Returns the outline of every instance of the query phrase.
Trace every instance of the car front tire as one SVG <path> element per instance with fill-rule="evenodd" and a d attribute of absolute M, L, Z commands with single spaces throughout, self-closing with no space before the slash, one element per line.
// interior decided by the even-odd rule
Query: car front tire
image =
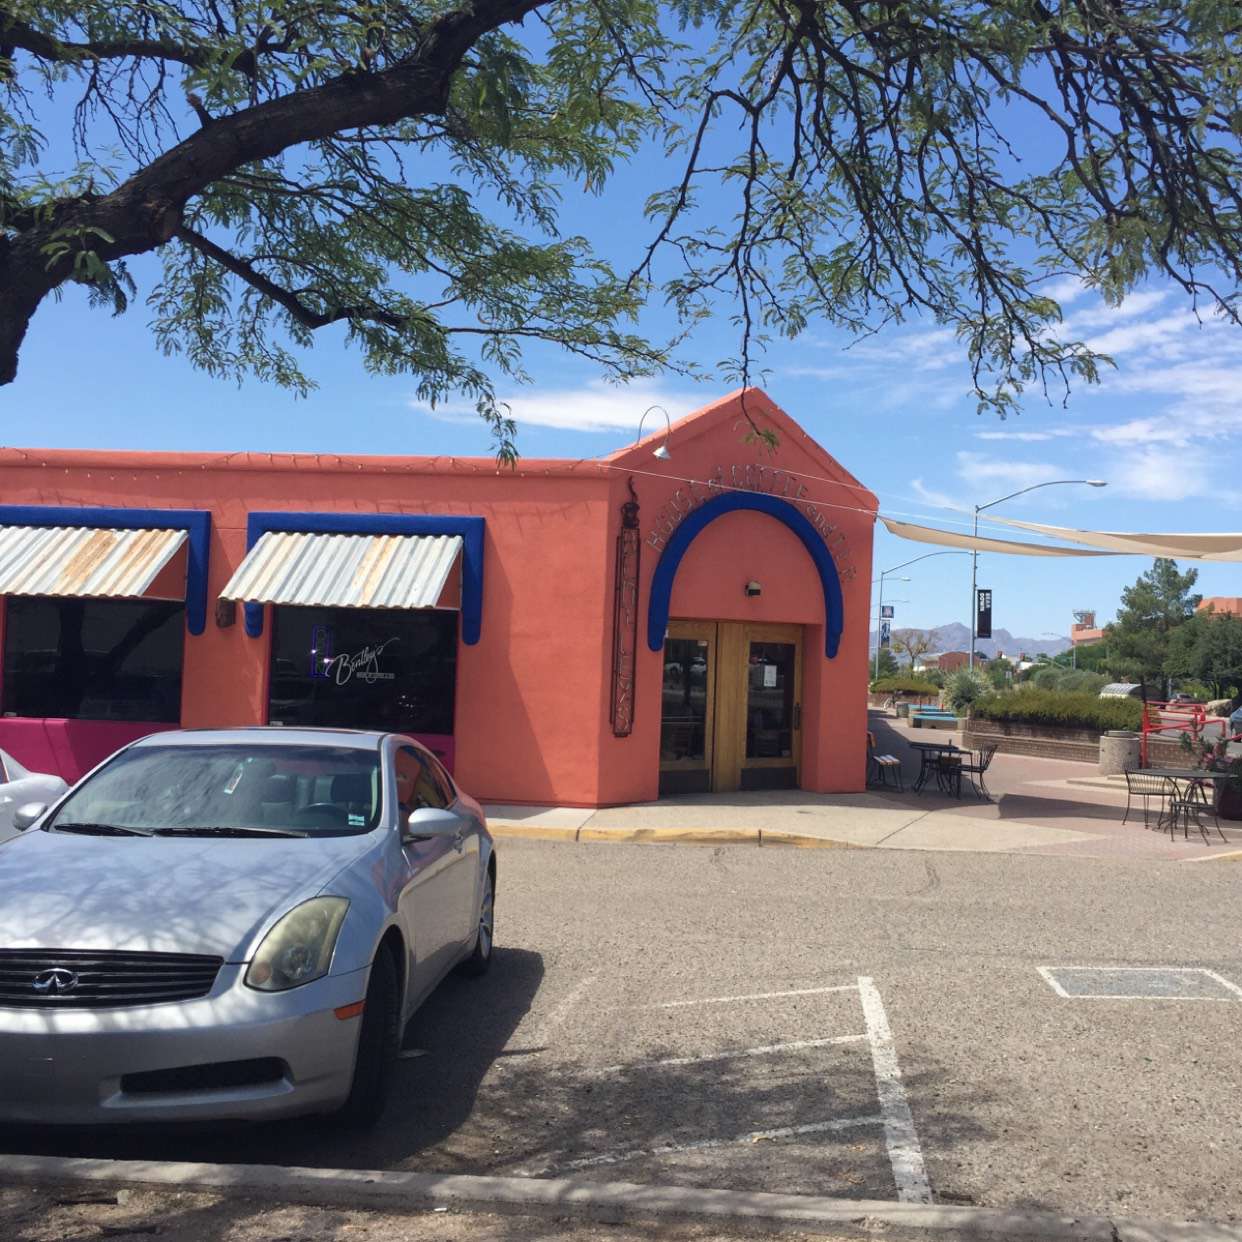
<path fill-rule="evenodd" d="M 339 1113 L 340 1119 L 351 1126 L 366 1127 L 378 1122 L 386 1108 L 388 1086 L 400 1047 L 400 984 L 392 954 L 382 947 L 372 965 L 363 1014 L 350 1093 Z"/>

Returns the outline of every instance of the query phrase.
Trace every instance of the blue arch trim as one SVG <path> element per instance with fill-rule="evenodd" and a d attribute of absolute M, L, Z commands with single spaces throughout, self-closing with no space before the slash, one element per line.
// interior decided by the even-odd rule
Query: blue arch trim
<path fill-rule="evenodd" d="M 648 618 L 648 646 L 653 652 L 662 649 L 667 628 L 672 589 L 677 570 L 685 553 L 698 534 L 715 519 L 729 512 L 749 510 L 766 514 L 780 521 L 798 536 L 816 566 L 823 592 L 826 624 L 825 654 L 828 659 L 836 657 L 843 628 L 843 602 L 839 576 L 830 553 L 813 525 L 794 505 L 778 497 L 761 493 L 728 492 L 706 502 L 687 516 L 672 534 L 662 553 L 652 579 Z"/>
<path fill-rule="evenodd" d="M 420 535 L 457 535 L 463 538 L 461 581 L 461 614 L 462 638 L 466 645 L 476 645 L 481 634 L 485 518 L 459 516 L 276 511 L 249 513 L 247 525 L 247 552 L 267 531 L 325 534 Z M 245 603 L 245 632 L 253 638 L 263 633 L 264 605 L 256 603 Z"/>
<path fill-rule="evenodd" d="M 206 625 L 211 516 L 207 510 L 189 510 L 92 507 L 26 506 L 0 506 L 0 525 L 49 527 L 54 526 L 76 526 L 96 528 L 137 529 L 183 529 L 187 531 L 186 624 L 190 635 L 201 635 Z"/>

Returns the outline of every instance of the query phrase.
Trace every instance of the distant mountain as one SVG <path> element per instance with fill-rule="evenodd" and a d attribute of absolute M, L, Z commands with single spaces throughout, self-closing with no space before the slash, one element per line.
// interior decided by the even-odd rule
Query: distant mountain
<path fill-rule="evenodd" d="M 1029 658 L 1042 653 L 1052 656 L 1070 648 L 1068 638 L 1051 639 L 1014 636 L 1004 629 L 994 629 L 992 639 L 976 639 L 976 652 L 990 658 L 1000 652 L 1013 660 L 1024 652 Z M 970 643 L 970 628 L 962 623 L 949 623 L 927 630 L 933 640 L 932 653 L 939 654 L 952 651 L 968 651 Z M 874 650 L 877 636 L 874 630 L 870 633 L 870 648 Z M 916 627 L 897 627 L 893 633 L 899 633 L 903 630 Z"/>

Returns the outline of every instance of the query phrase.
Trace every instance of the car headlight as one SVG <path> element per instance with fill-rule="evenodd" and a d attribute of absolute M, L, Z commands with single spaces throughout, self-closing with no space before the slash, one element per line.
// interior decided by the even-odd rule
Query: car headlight
<path fill-rule="evenodd" d="M 349 905 L 348 899 L 339 897 L 316 897 L 296 907 L 281 918 L 263 939 L 246 972 L 244 983 L 255 989 L 272 992 L 291 989 L 322 977 L 327 973 L 342 923 Z"/>

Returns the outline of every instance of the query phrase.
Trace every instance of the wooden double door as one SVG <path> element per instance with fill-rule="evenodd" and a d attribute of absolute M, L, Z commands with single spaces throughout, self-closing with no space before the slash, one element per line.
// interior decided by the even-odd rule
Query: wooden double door
<path fill-rule="evenodd" d="M 663 795 L 798 787 L 801 728 L 801 626 L 676 620 L 670 622 L 664 648 L 659 792 Z"/>

